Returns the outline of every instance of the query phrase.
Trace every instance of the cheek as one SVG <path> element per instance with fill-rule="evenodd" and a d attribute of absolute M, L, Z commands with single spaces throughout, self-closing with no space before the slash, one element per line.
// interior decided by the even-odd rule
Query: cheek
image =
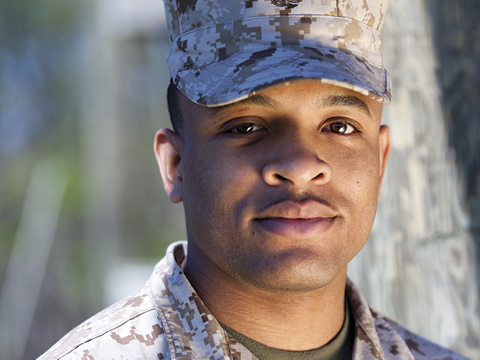
<path fill-rule="evenodd" d="M 376 149 L 375 147 L 368 147 L 349 153 L 337 153 L 335 160 L 335 165 L 331 167 L 333 169 L 331 181 L 336 190 L 343 194 L 349 203 L 348 209 L 352 230 L 367 234 L 369 233 L 375 216 L 377 206 L 379 187 L 379 161 Z"/>
<path fill-rule="evenodd" d="M 368 201 L 373 194 L 377 195 L 379 187 L 379 163 L 378 148 L 367 143 L 350 151 L 340 152 L 336 153 L 334 169 L 338 169 L 337 174 L 347 190 L 352 192 L 352 195 L 360 201 L 363 198 Z"/>
<path fill-rule="evenodd" d="M 379 184 L 379 159 L 375 147 L 364 146 L 353 149 L 344 149 L 344 151 L 338 151 L 331 157 L 332 177 L 329 185 L 334 187 L 336 192 L 344 196 L 349 203 L 348 206 L 352 216 L 362 218 L 362 214 L 365 218 L 374 216 L 375 211 L 378 198 Z"/>
<path fill-rule="evenodd" d="M 238 224 L 246 201 L 246 194 L 251 187 L 251 180 L 254 176 L 254 170 L 238 158 L 230 157 L 225 150 L 220 151 L 206 147 L 195 146 L 193 150 L 186 149 L 184 156 L 184 167 L 183 182 L 185 215 L 190 228 L 198 234 L 205 233 L 212 237 L 212 231 L 227 233 L 234 230 L 230 229 L 232 223 Z"/>

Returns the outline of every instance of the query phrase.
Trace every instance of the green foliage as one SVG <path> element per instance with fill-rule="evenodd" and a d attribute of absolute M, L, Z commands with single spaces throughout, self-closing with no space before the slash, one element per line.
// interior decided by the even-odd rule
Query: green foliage
<path fill-rule="evenodd" d="M 39 0 L 18 0 L 14 1 L 3 1 L 0 5 L 1 22 L 3 28 L 1 42 L 9 44 L 19 44 L 17 40 L 24 37 L 28 34 L 38 37 L 53 38 L 70 31 L 79 24 L 79 12 L 86 6 L 87 2 L 83 2 L 67 0 L 43 1 Z"/>

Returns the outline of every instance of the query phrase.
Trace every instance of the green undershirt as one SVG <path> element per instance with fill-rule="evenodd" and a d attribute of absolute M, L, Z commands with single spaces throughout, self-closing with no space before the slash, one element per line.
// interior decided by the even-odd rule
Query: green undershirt
<path fill-rule="evenodd" d="M 345 316 L 343 325 L 336 337 L 327 344 L 317 349 L 305 351 L 289 351 L 272 348 L 257 342 L 239 333 L 225 325 L 220 323 L 223 329 L 249 350 L 260 360 L 343 360 L 352 358 L 354 337 L 354 323 L 349 304 L 345 297 Z"/>

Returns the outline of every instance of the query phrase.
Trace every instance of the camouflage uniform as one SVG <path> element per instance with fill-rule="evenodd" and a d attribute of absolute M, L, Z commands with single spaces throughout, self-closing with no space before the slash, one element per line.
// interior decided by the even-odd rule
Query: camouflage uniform
<path fill-rule="evenodd" d="M 222 329 L 217 321 L 204 305 L 184 275 L 175 258 L 180 262 L 185 258 L 187 249 L 186 242 L 177 242 L 168 247 L 166 257 L 157 264 L 151 277 L 144 288 L 137 293 L 104 310 L 74 329 L 42 356 L 40 360 L 55 359 L 81 359 L 88 360 L 111 359 L 221 359 L 244 360 L 257 359 L 253 354 Z M 347 293 L 355 320 L 354 359 L 430 359 L 459 360 L 465 358 L 430 342 L 412 333 L 371 309 L 358 289 L 352 282 L 347 281 Z"/>

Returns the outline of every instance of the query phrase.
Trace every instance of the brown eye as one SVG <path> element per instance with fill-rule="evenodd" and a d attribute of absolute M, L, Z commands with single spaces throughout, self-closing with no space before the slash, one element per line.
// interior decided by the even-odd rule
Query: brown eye
<path fill-rule="evenodd" d="M 343 135 L 347 135 L 355 132 L 356 130 L 353 126 L 345 122 L 334 122 L 329 124 L 323 129 L 326 131 L 332 132 Z"/>
<path fill-rule="evenodd" d="M 241 124 L 234 127 L 230 130 L 231 133 L 238 134 L 247 134 L 263 129 L 263 127 L 259 125 L 251 123 L 244 123 L 246 124 Z"/>

